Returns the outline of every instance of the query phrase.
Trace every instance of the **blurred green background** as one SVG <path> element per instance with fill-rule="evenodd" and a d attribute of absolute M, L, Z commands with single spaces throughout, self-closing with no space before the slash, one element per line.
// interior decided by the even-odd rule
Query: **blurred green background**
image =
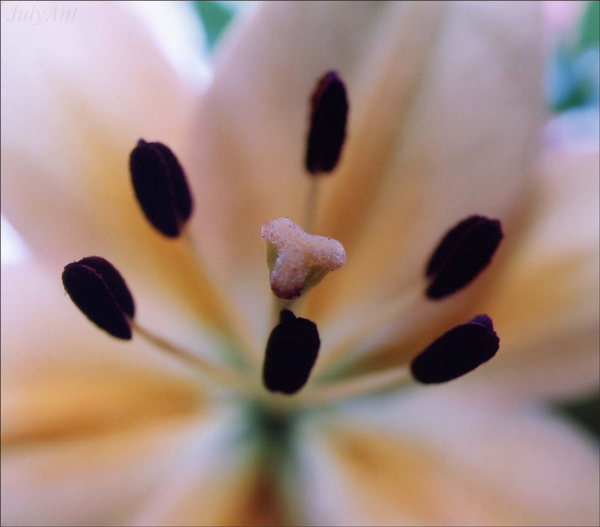
<path fill-rule="evenodd" d="M 572 27 L 568 27 L 552 44 L 552 55 L 547 68 L 547 99 L 549 109 L 556 114 L 585 112 L 594 112 L 597 116 L 600 98 L 599 52 L 600 48 L 600 1 L 587 1 L 584 6 L 580 15 Z M 205 29 L 209 51 L 213 52 L 223 32 L 240 10 L 247 7 L 244 2 L 232 1 L 195 1 L 194 7 Z M 600 437 L 600 394 L 596 393 L 582 399 L 554 406 L 555 411 L 569 417 L 582 427 Z"/>

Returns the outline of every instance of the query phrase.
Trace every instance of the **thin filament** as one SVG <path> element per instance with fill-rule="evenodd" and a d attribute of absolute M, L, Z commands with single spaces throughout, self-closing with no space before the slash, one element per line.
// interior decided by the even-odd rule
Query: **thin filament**
<path fill-rule="evenodd" d="M 215 382 L 226 387 L 233 388 L 238 391 L 244 391 L 244 387 L 239 376 L 230 371 L 214 365 L 195 355 L 169 342 L 161 337 L 156 335 L 132 320 L 131 325 L 135 335 L 138 335 L 154 346 L 183 361 L 194 366 L 195 369 L 203 374 L 207 380 Z"/>
<path fill-rule="evenodd" d="M 424 285 L 421 283 L 407 291 L 401 296 L 380 310 L 366 310 L 363 317 L 351 326 L 351 330 L 344 329 L 344 331 L 330 336 L 329 349 L 331 350 L 324 358 L 329 365 L 335 364 L 330 369 L 337 369 L 336 362 L 341 361 L 348 362 L 349 350 L 359 350 L 365 347 L 366 341 L 371 339 L 373 335 L 382 328 L 401 320 L 408 312 L 412 311 L 425 304 Z"/>

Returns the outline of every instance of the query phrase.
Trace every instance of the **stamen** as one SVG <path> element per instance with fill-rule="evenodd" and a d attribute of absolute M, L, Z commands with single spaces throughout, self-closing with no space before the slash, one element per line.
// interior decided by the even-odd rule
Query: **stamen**
<path fill-rule="evenodd" d="M 423 298 L 423 283 L 417 283 L 409 289 L 405 290 L 402 295 L 373 309 L 368 309 L 362 312 L 359 317 L 355 317 L 351 324 L 342 323 L 330 329 L 328 336 L 328 354 L 322 358 L 328 367 L 325 371 L 335 371 L 344 365 L 348 366 L 354 363 L 363 355 L 373 348 L 373 337 L 379 333 L 385 328 L 384 333 L 398 326 L 398 321 L 406 318 L 408 314 L 415 314 L 420 312 L 426 304 Z"/>
<path fill-rule="evenodd" d="M 192 200 L 185 175 L 176 157 L 168 147 L 161 143 L 155 141 L 150 143 L 140 139 L 130 156 L 130 170 L 135 193 L 145 215 L 152 225 L 167 237 L 177 237 L 181 232 L 192 211 Z"/>
<path fill-rule="evenodd" d="M 431 299 L 441 299 L 455 292 L 469 284 L 489 263 L 503 237 L 500 221 L 491 219 L 481 216 L 471 216 L 462 221 L 448 232 L 441 241 L 432 256 L 427 266 L 426 276 L 432 280 L 425 294 Z"/>
<path fill-rule="evenodd" d="M 263 381 L 266 388 L 273 392 L 280 392 L 290 395 L 300 390 L 306 383 L 317 358 L 320 345 L 320 340 L 316 324 L 309 320 L 297 317 L 291 311 L 284 309 L 280 315 L 280 322 L 272 331 L 267 344 L 263 372 Z"/>
<path fill-rule="evenodd" d="M 411 372 L 415 379 L 424 384 L 443 383 L 459 377 L 473 370 L 493 357 L 499 348 L 499 339 L 493 328 L 492 320 L 486 315 L 478 315 L 469 322 L 455 327 L 447 332 L 435 341 L 415 358 L 411 365 Z"/>
<path fill-rule="evenodd" d="M 169 354 L 190 363 L 210 380 L 239 390 L 243 389 L 238 376 L 233 373 L 211 364 L 203 359 L 172 344 L 139 325 L 133 320 L 135 312 L 134 302 L 128 287 L 120 274 L 112 264 L 100 257 L 91 256 L 65 266 L 62 276 L 62 280 L 66 291 L 77 307 L 96 325 L 115 337 L 130 341 L 133 332 Z"/>
<path fill-rule="evenodd" d="M 335 71 L 329 71 L 319 79 L 311 99 L 311 106 L 310 127 L 307 145 L 306 162 L 306 168 L 310 174 L 315 175 L 325 172 L 331 172 L 338 163 L 345 137 L 345 133 L 348 110 L 348 103 L 344 83 Z"/>
<path fill-rule="evenodd" d="M 206 361 L 200 357 L 171 343 L 138 324 L 132 321 L 132 328 L 137 336 L 141 337 L 154 346 L 181 360 L 192 365 L 196 370 L 203 374 L 208 382 L 216 382 L 242 392 L 244 388 L 238 375 L 233 372 L 212 364 Z"/>
<path fill-rule="evenodd" d="M 99 327 L 115 337 L 127 340 L 131 338 L 130 319 L 134 318 L 134 301 L 124 280 L 114 266 L 101 257 L 91 256 L 67 265 L 64 269 L 62 275 L 62 281 L 66 291 L 77 307 L 85 314 L 88 319 Z"/>
<path fill-rule="evenodd" d="M 340 242 L 326 237 L 307 234 L 297 225 L 287 218 L 279 218 L 264 225 L 261 230 L 262 236 L 267 242 L 267 261 L 270 272 L 270 282 L 271 288 L 275 295 L 282 299 L 293 299 L 298 297 L 307 290 L 320 282 L 328 272 L 338 269 L 345 263 L 345 251 Z"/>

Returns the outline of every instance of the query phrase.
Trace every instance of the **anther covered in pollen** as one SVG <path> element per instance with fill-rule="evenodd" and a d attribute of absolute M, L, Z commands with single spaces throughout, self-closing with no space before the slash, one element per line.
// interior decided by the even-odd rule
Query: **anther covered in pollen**
<path fill-rule="evenodd" d="M 431 281 L 425 294 L 431 299 L 441 299 L 457 291 L 467 285 L 489 264 L 503 237 L 500 221 L 487 218 L 483 216 L 474 215 L 467 218 L 459 223 L 448 232 L 441 241 L 432 256 L 426 268 L 426 275 Z"/>
<path fill-rule="evenodd" d="M 345 137 L 348 106 L 345 86 L 338 74 L 334 71 L 330 71 L 321 77 L 316 86 L 311 99 L 310 127 L 307 145 L 306 162 L 306 167 L 310 174 L 316 175 L 325 172 L 331 172 L 338 163 Z"/>
<path fill-rule="evenodd" d="M 126 339 L 131 339 L 132 335 L 130 321 L 134 316 L 134 301 L 124 280 L 112 264 L 100 257 L 94 256 L 85 258 L 65 266 L 62 276 L 62 282 L 67 293 L 79 309 L 95 324 L 117 338 Z"/>
<path fill-rule="evenodd" d="M 418 381 L 425 384 L 443 383 L 457 378 L 473 370 L 493 357 L 499 348 L 499 339 L 493 328 L 492 320 L 486 315 L 478 315 L 469 322 L 455 327 L 447 332 L 432 343 L 412 361 L 411 370 L 413 377 Z"/>
<path fill-rule="evenodd" d="M 186 178 L 179 162 L 171 150 L 161 142 L 147 142 L 141 139 L 130 154 L 130 172 L 135 193 L 144 213 L 153 226 L 166 236 L 171 237 L 177 237 L 181 232 L 192 211 L 192 200 Z"/>
<path fill-rule="evenodd" d="M 267 261 L 270 273 L 270 283 L 273 293 L 278 297 L 284 299 L 293 299 L 298 297 L 307 290 L 320 282 L 329 271 L 337 270 L 345 263 L 346 257 L 344 249 L 341 243 L 331 238 L 305 233 L 299 226 L 287 218 L 279 218 L 264 225 L 261 230 L 262 236 L 267 242 Z"/>
<path fill-rule="evenodd" d="M 285 309 L 280 312 L 280 322 L 272 331 L 267 343 L 263 372 L 263 381 L 266 388 L 273 392 L 280 392 L 290 395 L 300 390 L 305 384 L 316 361 L 320 345 L 320 340 L 316 324 L 306 319 L 297 317 L 289 310 Z"/>

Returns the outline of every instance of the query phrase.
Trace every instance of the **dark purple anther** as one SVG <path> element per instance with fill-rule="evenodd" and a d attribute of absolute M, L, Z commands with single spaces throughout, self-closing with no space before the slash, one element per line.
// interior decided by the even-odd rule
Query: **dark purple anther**
<path fill-rule="evenodd" d="M 100 257 L 92 256 L 67 265 L 62 274 L 62 282 L 67 293 L 78 308 L 95 324 L 117 338 L 126 339 L 131 339 L 131 329 L 129 319 L 134 317 L 135 308 L 133 299 L 125 282 L 118 271 L 106 260 Z"/>
<path fill-rule="evenodd" d="M 306 168 L 313 176 L 323 172 L 331 172 L 338 163 L 345 137 L 346 124 L 348 111 L 348 103 L 344 83 L 335 71 L 330 71 L 320 78 L 316 86 L 311 99 L 310 127 L 307 146 L 306 161 Z"/>
<path fill-rule="evenodd" d="M 470 283 L 489 263 L 503 237 L 500 221 L 480 216 L 471 216 L 458 224 L 448 232 L 439 244 L 428 264 L 425 275 L 432 280 L 425 294 L 431 299 L 441 299 L 457 291 Z"/>
<path fill-rule="evenodd" d="M 411 371 L 414 378 L 419 382 L 425 384 L 443 383 L 459 377 L 473 370 L 493 357 L 499 348 L 499 339 L 493 328 L 492 320 L 486 315 L 478 315 L 469 322 L 455 327 L 444 334 L 430 345 L 414 359 L 411 365 Z"/>
<path fill-rule="evenodd" d="M 292 311 L 285 309 L 280 312 L 280 322 L 272 331 L 267 344 L 263 372 L 263 381 L 266 388 L 273 392 L 281 392 L 287 394 L 293 394 L 300 390 L 306 383 L 317 358 L 320 345 L 320 340 L 316 324 L 304 318 L 297 318 Z"/>
<path fill-rule="evenodd" d="M 136 196 L 147 218 L 160 232 L 169 237 L 177 237 L 181 232 L 192 211 L 192 201 L 185 175 L 177 159 L 170 149 L 162 143 L 156 142 L 150 143 L 140 139 L 130 156 L 130 171 Z"/>

